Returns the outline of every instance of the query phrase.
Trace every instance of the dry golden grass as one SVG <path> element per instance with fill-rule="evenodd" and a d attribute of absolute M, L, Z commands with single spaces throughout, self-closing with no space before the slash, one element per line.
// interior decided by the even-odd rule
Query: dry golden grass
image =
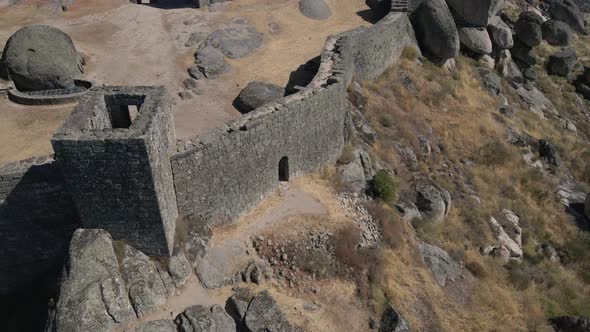
<path fill-rule="evenodd" d="M 521 109 L 513 119 L 501 118 L 497 110 L 498 101 L 482 89 L 472 60 L 459 57 L 456 71 L 452 73 L 428 63 L 420 64 L 406 58 L 389 70 L 377 81 L 367 85 L 366 92 L 369 97 L 368 114 L 380 136 L 372 151 L 397 171 L 402 181 L 402 190 L 412 176 L 402 169 L 392 146 L 393 139 L 418 151 L 418 135 L 429 137 L 432 144 L 440 143 L 441 152 L 429 158 L 420 158 L 420 171 L 428 174 L 452 193 L 463 192 L 462 179 L 469 180 L 481 201 L 481 205 L 466 199 L 457 201 L 443 224 L 437 225 L 416 224 L 417 235 L 424 241 L 440 246 L 467 265 L 475 273 L 476 281 L 465 304 L 450 300 L 448 295 L 435 284 L 431 276 L 416 259 L 416 254 L 407 246 L 384 252 L 380 257 L 379 284 L 383 298 L 390 298 L 415 329 L 422 330 L 460 331 L 550 331 L 545 318 L 558 314 L 590 314 L 590 288 L 581 278 L 585 263 L 566 263 L 563 267 L 537 256 L 536 248 L 537 243 L 550 243 L 561 249 L 572 243 L 579 244 L 575 249 L 567 249 L 583 262 L 586 258 L 578 230 L 555 195 L 558 178 L 545 175 L 523 163 L 520 149 L 505 143 L 506 125 L 525 131 L 537 138 L 546 138 L 555 143 L 562 154 L 565 170 L 572 170 L 575 176 L 585 171 L 578 159 L 587 165 L 586 155 L 588 150 L 584 130 L 577 137 L 567 133 L 556 120 L 541 120 L 534 114 Z M 489 216 L 504 208 L 513 209 L 521 218 L 525 261 L 516 267 L 504 268 L 496 259 L 481 256 L 479 246 L 495 243 L 487 222 Z M 572 89 L 566 81 L 541 74 L 539 79 L 555 92 L 547 94 L 564 114 Z M 443 159 L 462 169 L 463 178 L 452 177 L 439 169 Z M 418 92 L 413 95 L 398 79 L 401 70 L 408 74 Z M 518 97 L 509 91 L 504 91 L 513 106 L 520 107 Z M 385 114 L 395 120 L 390 127 L 378 124 Z M 470 167 L 463 167 L 459 161 L 465 158 L 475 161 Z M 568 288 L 558 282 L 562 279 L 568 281 Z M 550 54 L 554 49 L 545 49 L 540 54 Z"/>

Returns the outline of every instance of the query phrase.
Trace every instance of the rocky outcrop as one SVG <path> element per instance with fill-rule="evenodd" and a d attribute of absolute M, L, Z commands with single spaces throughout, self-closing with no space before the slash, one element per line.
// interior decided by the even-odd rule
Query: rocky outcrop
<path fill-rule="evenodd" d="M 34 25 L 22 28 L 13 34 L 7 41 L 3 51 L 0 67 L 4 67 L 7 74 L 14 83 L 17 89 L 24 91 L 31 91 L 53 89 L 74 88 L 74 79 L 80 76 L 83 71 L 82 59 L 78 54 L 71 38 L 59 29 L 44 25 Z"/>
<path fill-rule="evenodd" d="M 411 21 L 418 41 L 421 49 L 425 55 L 439 61 L 444 62 L 444 60 L 453 58 L 458 55 L 460 48 L 460 44 L 458 32 L 450 10 L 444 0 L 427 0 L 421 3 L 411 16 Z"/>
<path fill-rule="evenodd" d="M 557 46 L 566 46 L 572 43 L 572 31 L 570 27 L 565 23 L 558 20 L 553 19 L 543 23 L 542 28 L 543 39 L 547 41 L 549 44 Z"/>
<path fill-rule="evenodd" d="M 411 331 L 408 323 L 401 316 L 395 309 L 392 305 L 388 303 L 382 315 L 379 328 L 379 332 L 409 332 Z"/>
<path fill-rule="evenodd" d="M 215 305 L 208 307 L 200 305 L 196 305 L 188 308 L 176 317 L 175 322 L 178 326 L 178 330 L 182 332 L 217 332 L 236 331 L 236 325 L 234 321 L 221 306 Z"/>
<path fill-rule="evenodd" d="M 439 187 L 432 183 L 421 183 L 416 186 L 416 199 L 415 204 L 421 214 L 422 218 L 432 223 L 441 223 L 448 214 L 451 206 L 451 198 L 449 192 Z"/>
<path fill-rule="evenodd" d="M 495 68 L 499 75 L 507 79 L 512 82 L 521 83 L 523 79 L 522 73 L 516 64 L 512 59 L 512 56 L 509 50 L 502 50 L 497 54 L 496 64 Z"/>
<path fill-rule="evenodd" d="M 156 266 L 144 253 L 126 244 L 122 250 L 121 265 L 121 270 L 123 277 L 127 282 L 128 294 L 134 309 L 138 317 L 143 316 L 157 309 L 164 304 L 168 293 L 167 288 L 164 284 Z"/>
<path fill-rule="evenodd" d="M 125 283 L 119 271 L 119 266 L 113 245 L 111 236 L 104 230 L 78 229 L 72 237 L 66 264 L 62 273 L 59 298 L 54 312 L 50 314 L 49 331 L 55 332 L 92 331 L 110 331 L 118 324 L 128 322 L 136 317 L 128 297 Z"/>
<path fill-rule="evenodd" d="M 236 59 L 244 57 L 251 54 L 257 49 L 262 46 L 263 41 L 262 34 L 260 33 L 243 18 L 234 18 L 228 27 L 216 30 L 211 33 L 203 43 L 204 44 L 218 49 L 227 57 L 231 59 Z"/>
<path fill-rule="evenodd" d="M 479 68 L 478 71 L 481 77 L 482 87 L 489 91 L 493 95 L 498 96 L 502 91 L 502 82 L 500 77 L 492 70 L 485 68 Z"/>
<path fill-rule="evenodd" d="M 249 331 L 256 332 L 277 331 L 286 332 L 296 330 L 286 318 L 284 314 L 278 306 L 275 300 L 268 291 L 263 291 L 255 296 L 250 303 L 244 319 L 245 324 Z"/>
<path fill-rule="evenodd" d="M 540 16 L 535 13 L 530 11 L 526 11 L 521 14 L 515 26 L 515 30 L 517 38 L 527 46 L 532 47 L 538 46 L 541 42 L 543 38 L 541 25 L 543 24 L 543 20 Z"/>
<path fill-rule="evenodd" d="M 186 256 L 184 252 L 180 252 L 170 258 L 168 269 L 171 278 L 176 288 L 184 286 L 187 281 L 192 273 L 192 266 Z"/>
<path fill-rule="evenodd" d="M 229 64 L 225 60 L 223 53 L 218 49 L 209 45 L 201 44 L 195 55 L 195 61 L 196 65 L 189 68 L 189 72 L 193 78 L 198 79 L 204 78 L 212 79 L 217 77 L 224 73 L 228 72 L 230 68 Z"/>
<path fill-rule="evenodd" d="M 577 57 L 575 51 L 561 51 L 563 52 L 558 52 L 550 56 L 548 64 L 548 70 L 550 74 L 566 77 L 572 71 L 574 67 L 577 63 Z"/>
<path fill-rule="evenodd" d="M 490 13 L 490 8 L 492 4 L 492 0 L 446 0 L 453 13 L 458 23 L 463 26 L 482 27 L 487 26 L 488 20 Z M 498 5 L 495 1 L 493 11 L 497 10 Z"/>
<path fill-rule="evenodd" d="M 537 55 L 533 48 L 525 44 L 521 40 L 517 40 L 513 47 L 510 51 L 512 55 L 513 59 L 517 60 L 525 66 L 534 66 L 537 62 Z"/>
<path fill-rule="evenodd" d="M 519 218 L 515 213 L 505 208 L 499 215 L 490 217 L 489 225 L 497 240 L 497 245 L 484 249 L 484 254 L 490 254 L 500 258 L 504 263 L 508 263 L 510 260 L 514 260 L 518 261 L 522 260 L 523 255 L 522 246 L 522 230 L 519 224 Z"/>
<path fill-rule="evenodd" d="M 553 317 L 549 319 L 550 322 L 556 331 L 557 332 L 590 332 L 590 318 L 585 317 L 571 316 L 559 316 L 557 317 Z"/>
<path fill-rule="evenodd" d="M 439 247 L 420 242 L 419 246 L 419 250 L 423 261 L 433 274 L 435 279 L 439 285 L 444 287 L 446 285 L 453 282 L 461 277 L 463 273 L 460 265 L 452 259 L 448 253 Z"/>
<path fill-rule="evenodd" d="M 299 0 L 299 9 L 302 14 L 307 17 L 318 20 L 323 20 L 329 18 L 332 14 L 331 10 L 324 0 Z"/>
<path fill-rule="evenodd" d="M 488 33 L 486 29 L 481 28 L 463 27 L 458 30 L 460 41 L 463 46 L 468 50 L 477 54 L 488 54 L 492 52 L 492 42 Z"/>
<path fill-rule="evenodd" d="M 367 187 L 367 183 L 373 176 L 375 172 L 371 159 L 368 153 L 361 149 L 355 149 L 353 152 L 353 160 L 348 163 L 339 165 L 338 168 L 338 172 L 340 179 L 350 192 L 362 193 Z"/>
<path fill-rule="evenodd" d="M 586 216 L 590 221 L 590 193 L 588 193 L 587 197 L 586 195 L 584 210 Z"/>
<path fill-rule="evenodd" d="M 578 7 L 572 0 L 558 0 L 556 1 L 551 1 L 549 8 L 549 12 L 552 18 L 559 20 L 566 23 L 574 30 L 580 33 L 586 34 L 585 28 L 585 24 L 583 16 Z"/>
<path fill-rule="evenodd" d="M 249 83 L 240 93 L 234 102 L 235 107 L 243 114 L 248 113 L 257 108 L 267 103 L 285 96 L 285 89 L 279 86 L 270 83 L 258 81 L 254 81 Z"/>
<path fill-rule="evenodd" d="M 494 45 L 501 49 L 509 49 L 513 47 L 514 43 L 511 28 L 498 16 L 494 16 L 489 19 L 489 23 L 487 27 L 489 33 L 492 41 Z"/>

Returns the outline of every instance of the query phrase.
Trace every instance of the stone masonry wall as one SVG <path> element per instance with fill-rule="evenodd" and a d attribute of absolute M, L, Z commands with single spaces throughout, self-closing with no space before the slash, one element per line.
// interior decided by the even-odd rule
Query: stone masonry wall
<path fill-rule="evenodd" d="M 101 228 L 110 232 L 114 238 L 124 239 L 137 248 L 150 255 L 169 255 L 172 250 L 177 210 L 170 163 L 170 157 L 175 141 L 171 106 L 166 89 L 158 87 L 110 87 L 95 90 L 84 97 L 71 115 L 53 137 L 52 142 L 58 161 L 67 176 L 66 183 L 76 204 L 84 228 Z M 109 108 L 141 101 L 138 114 L 129 128 L 113 128 L 108 116 Z M 106 105 L 105 98 L 116 105 Z"/>
<path fill-rule="evenodd" d="M 177 155 L 172 157 L 172 163 L 179 213 L 192 221 L 213 224 L 233 218 L 252 207 L 279 184 L 279 159 L 288 157 L 290 175 L 303 174 L 317 169 L 323 165 L 333 163 L 340 154 L 343 143 L 343 128 L 346 90 L 353 76 L 363 79 L 376 78 L 399 57 L 403 48 L 408 45 L 416 45 L 411 26 L 406 14 L 391 13 L 373 27 L 356 29 L 338 36 L 329 38 L 322 53 L 320 69 L 311 84 L 299 92 L 266 105 L 232 123 L 205 136 L 179 142 Z"/>
<path fill-rule="evenodd" d="M 35 279 L 60 263 L 67 248 L 67 244 L 72 233 L 80 225 L 78 217 L 69 193 L 65 189 L 63 176 L 60 169 L 50 156 L 34 158 L 0 167 L 0 295 L 16 291 L 20 288 L 30 284 Z"/>
<path fill-rule="evenodd" d="M 342 149 L 346 90 L 353 76 L 362 79 L 376 78 L 397 59 L 405 45 L 416 45 L 407 15 L 392 12 L 371 28 L 359 28 L 328 39 L 321 56 L 321 66 L 314 80 L 299 92 L 266 105 L 204 136 L 176 142 L 169 100 L 164 89 L 156 87 L 117 87 L 95 88 L 86 95 L 52 140 L 58 163 L 45 156 L 0 168 L 0 263 L 0 292 L 14 290 L 14 285 L 27 283 L 61 257 L 72 231 L 78 227 L 107 229 L 116 239 L 125 239 L 140 250 L 153 255 L 169 254 L 172 248 L 176 216 L 180 214 L 194 221 L 211 224 L 233 218 L 252 207 L 279 185 L 279 161 L 286 156 L 291 177 L 314 171 L 323 165 L 335 162 Z M 139 95 L 147 95 L 137 118 L 129 129 L 112 128 L 104 94 L 116 95 L 123 99 Z"/>

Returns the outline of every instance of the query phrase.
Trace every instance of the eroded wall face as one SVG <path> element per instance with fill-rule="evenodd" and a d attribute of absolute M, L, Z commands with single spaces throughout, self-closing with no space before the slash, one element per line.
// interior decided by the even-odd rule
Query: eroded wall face
<path fill-rule="evenodd" d="M 335 84 L 308 98 L 290 103 L 288 109 L 266 115 L 262 121 L 244 130 L 220 135 L 218 139 L 199 148 L 173 157 L 172 162 L 179 212 L 190 219 L 210 223 L 222 222 L 234 217 L 252 207 L 274 188 L 279 185 L 279 162 L 283 157 L 287 157 L 290 178 L 316 169 L 322 165 L 335 162 L 340 153 L 343 142 L 342 130 L 344 118 L 345 84 Z"/>
<path fill-rule="evenodd" d="M 166 92 L 155 89 L 137 88 L 108 88 L 104 93 L 110 104 L 103 107 L 105 97 L 99 92 L 96 97 L 89 97 L 86 103 L 80 106 L 52 141 L 57 160 L 66 175 L 66 183 L 78 210 L 83 228 L 104 228 L 116 239 L 123 239 L 149 255 L 169 255 L 172 251 L 177 213 L 170 158 L 175 141 L 171 107 Z M 107 128 L 100 130 L 76 130 L 89 127 L 87 117 L 93 113 L 92 121 L 104 125 L 102 113 L 121 112 L 128 105 L 139 105 L 139 114 L 129 128 L 112 128 L 113 116 Z"/>
<path fill-rule="evenodd" d="M 46 161 L 29 165 L 27 161 L 0 169 L 0 244 L 0 294 L 6 294 L 17 291 L 20 287 L 31 284 L 37 277 L 42 276 L 49 270 L 61 263 L 71 235 L 75 229 L 79 227 L 79 220 L 71 198 L 65 187 L 64 179 L 60 169 L 50 158 L 45 157 Z"/>

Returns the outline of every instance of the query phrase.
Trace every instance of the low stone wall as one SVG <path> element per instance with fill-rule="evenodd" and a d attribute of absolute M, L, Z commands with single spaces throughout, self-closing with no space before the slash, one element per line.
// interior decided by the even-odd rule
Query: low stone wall
<path fill-rule="evenodd" d="M 335 161 L 340 154 L 343 143 L 346 90 L 353 76 L 364 79 L 376 78 L 398 58 L 405 46 L 416 45 L 412 28 L 407 15 L 400 13 L 391 13 L 371 28 L 360 28 L 329 38 L 322 53 L 320 69 L 312 82 L 302 91 L 266 105 L 232 123 L 205 136 L 179 142 L 178 153 L 171 158 L 179 213 L 197 222 L 213 224 L 234 218 L 255 205 L 268 193 L 278 186 L 283 158 L 287 158 L 290 176 L 303 174 Z"/>
<path fill-rule="evenodd" d="M 57 90 L 51 91 L 46 91 L 45 94 L 41 91 L 34 94 L 25 92 L 18 91 L 17 89 L 11 89 L 7 91 L 8 98 L 13 102 L 24 105 L 55 105 L 71 103 L 78 101 L 93 87 L 93 82 L 81 80 L 75 80 L 76 86 L 79 86 L 81 90 L 69 92 L 67 90 L 61 91 Z"/>
<path fill-rule="evenodd" d="M 29 159 L 0 167 L 0 244 L 0 294 L 6 294 L 16 291 L 20 287 L 28 285 L 36 278 L 59 264 L 67 248 L 67 244 L 72 233 L 79 225 L 77 214 L 69 195 L 65 190 L 63 177 L 60 169 L 50 156 Z"/>

